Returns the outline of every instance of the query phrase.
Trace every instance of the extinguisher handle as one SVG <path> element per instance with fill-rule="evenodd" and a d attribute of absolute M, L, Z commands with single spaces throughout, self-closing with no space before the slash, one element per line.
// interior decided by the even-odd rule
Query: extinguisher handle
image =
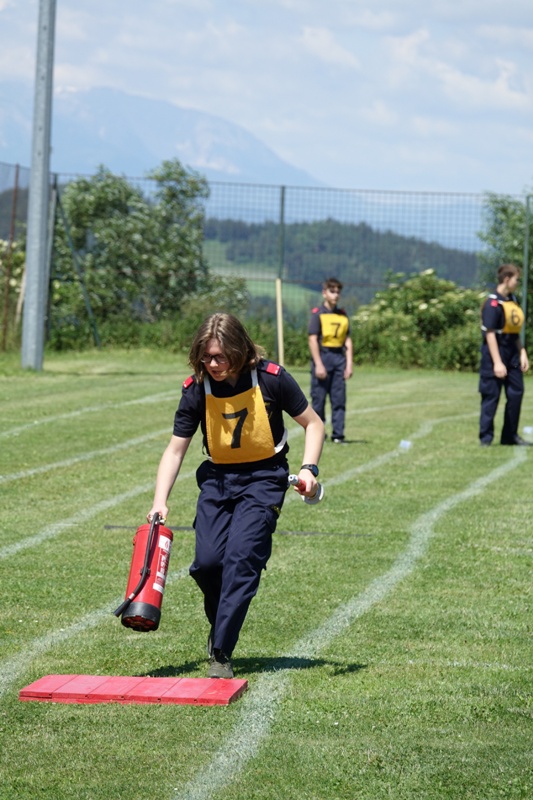
<path fill-rule="evenodd" d="M 314 505 L 322 501 L 324 494 L 324 488 L 321 483 L 317 483 L 317 488 L 314 495 L 310 497 L 307 497 L 302 494 L 301 495 L 303 501 L 310 505 Z M 289 485 L 295 486 L 299 492 L 304 492 L 306 488 L 306 485 L 304 481 L 300 480 L 296 474 L 290 474 L 288 478 Z"/>
<path fill-rule="evenodd" d="M 152 518 L 148 535 L 147 540 L 144 563 L 141 573 L 140 579 L 136 587 L 113 613 L 117 617 L 121 616 L 122 614 L 130 604 L 135 597 L 140 591 L 150 573 L 149 565 L 150 555 L 155 529 L 160 523 L 162 519 L 157 511 L 155 512 Z"/>

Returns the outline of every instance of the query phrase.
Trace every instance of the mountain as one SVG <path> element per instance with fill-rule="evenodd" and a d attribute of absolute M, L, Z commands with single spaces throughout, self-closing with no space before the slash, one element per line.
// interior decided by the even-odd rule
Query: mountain
<path fill-rule="evenodd" d="M 314 177 L 284 161 L 258 139 L 243 128 L 217 116 L 107 88 L 95 88 L 85 91 L 55 90 L 53 103 L 51 170 L 60 173 L 93 174 L 101 163 L 116 173 L 132 177 L 141 177 L 167 159 L 178 158 L 184 165 L 200 172 L 210 181 L 302 186 L 322 186 Z M 0 83 L 0 162 L 30 166 L 33 104 L 33 90 L 25 84 Z"/>

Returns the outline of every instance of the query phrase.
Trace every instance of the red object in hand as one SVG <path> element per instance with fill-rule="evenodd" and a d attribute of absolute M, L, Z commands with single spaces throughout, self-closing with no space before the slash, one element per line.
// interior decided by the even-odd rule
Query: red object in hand
<path fill-rule="evenodd" d="M 317 489 L 315 493 L 312 497 L 307 497 L 301 494 L 302 500 L 308 504 L 313 505 L 318 503 L 324 498 L 324 489 L 323 484 L 317 483 Z M 300 480 L 296 474 L 291 474 L 288 479 L 289 485 L 295 486 L 297 490 L 301 493 L 305 492 L 306 488 L 306 485 L 304 481 Z"/>

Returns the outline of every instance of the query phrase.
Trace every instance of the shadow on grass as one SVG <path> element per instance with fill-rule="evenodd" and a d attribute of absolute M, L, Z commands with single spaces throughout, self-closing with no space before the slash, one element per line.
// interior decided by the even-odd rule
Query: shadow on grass
<path fill-rule="evenodd" d="M 367 664 L 348 664 L 344 662 L 334 661 L 318 658 L 292 657 L 288 656 L 273 658 L 237 658 L 232 660 L 237 678 L 253 673 L 267 673 L 291 670 L 299 670 L 324 667 L 332 667 L 334 675 L 339 675 L 357 672 L 367 668 Z M 185 677 L 207 666 L 207 660 L 193 661 L 178 665 L 168 665 L 142 674 L 137 677 Z"/>

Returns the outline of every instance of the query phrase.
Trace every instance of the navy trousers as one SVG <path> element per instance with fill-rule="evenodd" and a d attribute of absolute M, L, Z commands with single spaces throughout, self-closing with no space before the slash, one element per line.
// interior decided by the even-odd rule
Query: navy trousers
<path fill-rule="evenodd" d="M 327 372 L 326 378 L 320 379 L 316 378 L 314 362 L 311 363 L 311 401 L 313 409 L 325 423 L 326 419 L 325 409 L 327 398 L 329 394 L 331 406 L 332 439 L 344 439 L 346 400 L 346 382 L 344 378 L 344 373 L 346 365 L 346 355 L 342 352 L 337 352 L 322 348 L 321 357 Z"/>
<path fill-rule="evenodd" d="M 194 526 L 196 534 L 196 547 L 194 561 L 190 568 L 190 574 L 203 592 L 205 613 L 213 629 L 213 646 L 230 657 L 236 644 L 250 604 L 258 589 L 261 574 L 271 554 L 272 538 L 288 487 L 288 466 L 286 462 L 272 467 L 246 472 L 222 470 L 206 460 L 197 470 L 197 482 L 200 489 Z"/>
<path fill-rule="evenodd" d="M 506 402 L 504 414 L 504 422 L 501 434 L 501 444 L 512 444 L 515 436 L 517 435 L 524 388 L 523 374 L 519 367 L 508 368 L 508 376 L 504 379 L 499 379 L 493 376 L 480 375 L 479 390 L 481 397 L 480 428 L 479 437 L 481 442 L 490 443 L 494 436 L 494 421 L 502 389 L 504 389 L 506 397 Z"/>

